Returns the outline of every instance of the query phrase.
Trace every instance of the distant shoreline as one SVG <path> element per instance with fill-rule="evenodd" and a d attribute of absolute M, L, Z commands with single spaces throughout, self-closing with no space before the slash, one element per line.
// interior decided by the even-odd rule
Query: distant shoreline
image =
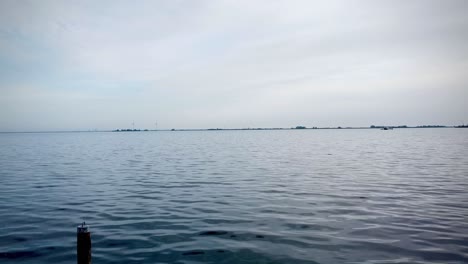
<path fill-rule="evenodd" d="M 161 129 L 127 129 L 105 130 L 87 130 L 53 131 L 0 131 L 1 134 L 18 133 L 88 133 L 111 132 L 157 132 L 172 131 L 170 132 L 179 131 L 252 131 L 275 130 L 338 130 L 361 129 L 374 129 L 379 130 L 383 128 L 400 129 L 412 129 L 416 128 L 420 129 L 429 128 L 468 128 L 468 125 L 451 126 L 435 125 L 423 125 L 421 126 L 382 126 L 360 127 L 307 127 L 301 126 L 285 128 L 203 128 Z"/>

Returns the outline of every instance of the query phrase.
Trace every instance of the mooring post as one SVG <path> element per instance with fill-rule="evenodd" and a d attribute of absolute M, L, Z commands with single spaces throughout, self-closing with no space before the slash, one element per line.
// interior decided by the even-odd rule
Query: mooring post
<path fill-rule="evenodd" d="M 91 235 L 89 231 L 89 227 L 87 226 L 85 222 L 82 223 L 82 224 L 77 227 L 77 264 L 90 264 L 91 262 Z"/>

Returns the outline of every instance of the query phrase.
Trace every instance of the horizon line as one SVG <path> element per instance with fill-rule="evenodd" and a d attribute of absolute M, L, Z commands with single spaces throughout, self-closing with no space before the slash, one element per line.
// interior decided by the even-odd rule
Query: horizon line
<path fill-rule="evenodd" d="M 382 125 L 360 126 L 339 126 L 319 127 L 315 126 L 311 127 L 302 126 L 290 127 L 258 127 L 236 128 L 218 128 L 220 127 L 212 128 L 175 128 L 153 129 L 132 129 L 128 128 L 114 129 L 98 129 L 76 130 L 52 130 L 10 131 L 0 131 L 0 133 L 4 134 L 9 133 L 69 133 L 104 132 L 145 132 L 168 131 L 210 131 L 233 130 L 241 131 L 242 130 L 313 130 L 340 129 L 377 129 L 385 127 L 392 128 L 453 128 L 468 127 L 464 124 L 462 125 L 415 125 L 411 126 L 407 125 Z"/>

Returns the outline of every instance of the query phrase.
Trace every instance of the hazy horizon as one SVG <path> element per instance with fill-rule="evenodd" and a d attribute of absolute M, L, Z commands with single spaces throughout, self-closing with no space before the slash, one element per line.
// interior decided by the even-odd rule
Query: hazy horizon
<path fill-rule="evenodd" d="M 298 125 L 324 127 L 367 127 L 371 125 L 456 125 L 468 122 L 468 5 L 467 1 L 231 1 L 7 1 L 0 1 L 0 131 L 108 130 L 132 127 L 146 129 L 280 127 L 293 127 Z"/>
<path fill-rule="evenodd" d="M 150 131 L 205 131 L 215 130 L 224 131 L 222 130 L 231 131 L 263 130 L 267 131 L 276 130 L 302 130 L 296 127 L 304 127 L 301 129 L 313 130 L 317 129 L 320 130 L 361 129 L 383 129 L 381 128 L 409 129 L 444 128 L 456 128 L 460 125 L 435 124 L 413 125 L 409 125 L 379 124 L 375 124 L 368 126 L 305 126 L 301 125 L 295 126 L 271 127 L 211 127 L 207 128 L 191 127 L 169 128 L 151 128 L 132 126 L 110 129 L 99 129 L 95 128 L 70 130 L 34 130 L 22 131 L 20 130 L 0 131 L 0 133 L 45 133 L 92 132 L 123 132 L 144 131 L 142 132 Z"/>

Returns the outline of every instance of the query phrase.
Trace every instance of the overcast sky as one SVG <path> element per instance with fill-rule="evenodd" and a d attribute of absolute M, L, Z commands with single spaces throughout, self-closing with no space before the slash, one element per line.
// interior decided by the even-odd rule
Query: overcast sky
<path fill-rule="evenodd" d="M 345 126 L 443 124 L 468 124 L 468 1 L 431 0 L 417 1 L 406 0 L 396 1 L 278 1 L 270 0 L 198 1 L 36 1 L 0 0 L 0 131 L 67 130 L 111 129 L 131 127 L 132 122 L 139 128 L 171 128 L 288 127 L 297 125 L 314 126 Z"/>

